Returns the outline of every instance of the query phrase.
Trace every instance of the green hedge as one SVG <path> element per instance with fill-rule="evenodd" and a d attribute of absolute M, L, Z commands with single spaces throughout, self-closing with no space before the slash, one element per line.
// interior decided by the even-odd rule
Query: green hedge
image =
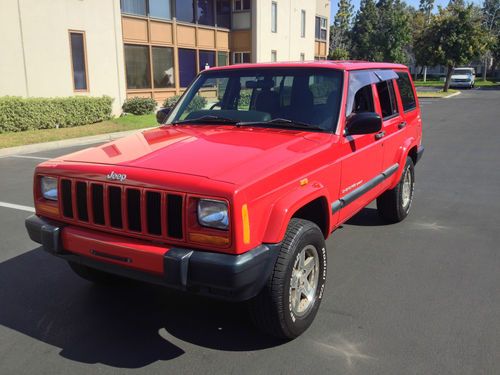
<path fill-rule="evenodd" d="M 37 129 L 46 129 L 60 127 L 71 127 L 99 122 L 111 118 L 113 98 L 107 96 L 99 97 L 86 97 L 82 96 L 55 98 L 26 98 L 6 96 L 7 97 L 0 97 L 0 133 L 21 131 Z"/>
<path fill-rule="evenodd" d="M 153 113 L 155 111 L 157 104 L 155 100 L 151 98 L 132 97 L 134 98 L 127 99 L 122 106 L 124 112 L 136 115 L 144 115 Z"/>

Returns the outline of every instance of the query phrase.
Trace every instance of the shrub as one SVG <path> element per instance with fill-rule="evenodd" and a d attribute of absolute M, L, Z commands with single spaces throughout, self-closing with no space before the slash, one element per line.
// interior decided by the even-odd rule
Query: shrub
<path fill-rule="evenodd" d="M 197 111 L 202 109 L 207 105 L 207 101 L 206 98 L 202 97 L 203 96 L 196 95 L 192 100 L 190 104 L 188 105 L 187 110 L 189 112 Z M 164 109 L 165 108 L 173 108 L 180 98 L 179 94 L 166 99 L 163 104 Z"/>
<path fill-rule="evenodd" d="M 58 98 L 26 98 L 5 96 L 7 97 L 0 97 L 0 133 L 14 131 L 12 132 L 36 129 L 46 129 L 60 127 L 71 127 L 99 122 L 111 118 L 113 98 L 107 96 L 99 97 L 87 97 L 81 96 Z"/>
<path fill-rule="evenodd" d="M 157 104 L 155 100 L 151 98 L 147 98 L 133 97 L 134 98 L 127 99 L 122 106 L 124 112 L 136 115 L 141 115 L 150 114 L 154 112 L 156 108 Z"/>

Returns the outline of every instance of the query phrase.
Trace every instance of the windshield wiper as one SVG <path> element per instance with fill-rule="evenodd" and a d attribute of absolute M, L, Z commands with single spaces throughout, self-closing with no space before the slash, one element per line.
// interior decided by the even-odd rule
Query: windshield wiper
<path fill-rule="evenodd" d="M 310 130 L 317 130 L 324 131 L 325 129 L 315 125 L 293 120 L 282 118 L 277 118 L 267 121 L 242 122 L 236 123 L 236 126 L 254 126 L 256 125 L 267 126 L 267 125 L 279 127 L 299 129 Z"/>
<path fill-rule="evenodd" d="M 212 124 L 216 123 L 219 124 L 235 124 L 239 121 L 231 119 L 214 115 L 206 115 L 198 118 L 190 119 L 179 121 L 173 122 L 172 125 L 187 124 Z"/>

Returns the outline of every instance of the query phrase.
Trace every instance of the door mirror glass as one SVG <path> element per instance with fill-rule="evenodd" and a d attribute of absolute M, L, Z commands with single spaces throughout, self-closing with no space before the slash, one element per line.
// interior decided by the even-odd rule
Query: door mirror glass
<path fill-rule="evenodd" d="M 345 134 L 348 135 L 365 134 L 369 134 L 376 133 L 380 131 L 382 127 L 382 121 L 381 116 L 374 112 L 361 112 L 359 113 L 354 113 L 347 117 Z"/>
<path fill-rule="evenodd" d="M 157 123 L 161 125 L 164 124 L 171 110 L 171 108 L 163 108 L 159 110 L 158 110 L 156 114 Z"/>

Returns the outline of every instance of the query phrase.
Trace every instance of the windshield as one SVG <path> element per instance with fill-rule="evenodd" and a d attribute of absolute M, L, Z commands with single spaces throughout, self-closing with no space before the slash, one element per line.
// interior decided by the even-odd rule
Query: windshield
<path fill-rule="evenodd" d="M 342 93 L 343 75 L 341 71 L 332 69 L 288 68 L 247 68 L 243 69 L 205 71 L 193 83 L 171 113 L 166 124 L 190 123 L 195 124 L 214 123 L 246 125 L 278 126 L 284 128 L 300 128 L 318 131 L 335 131 L 337 124 Z"/>
<path fill-rule="evenodd" d="M 463 69 L 457 69 L 453 70 L 453 75 L 471 75 L 472 73 L 472 71 L 471 70 Z"/>

